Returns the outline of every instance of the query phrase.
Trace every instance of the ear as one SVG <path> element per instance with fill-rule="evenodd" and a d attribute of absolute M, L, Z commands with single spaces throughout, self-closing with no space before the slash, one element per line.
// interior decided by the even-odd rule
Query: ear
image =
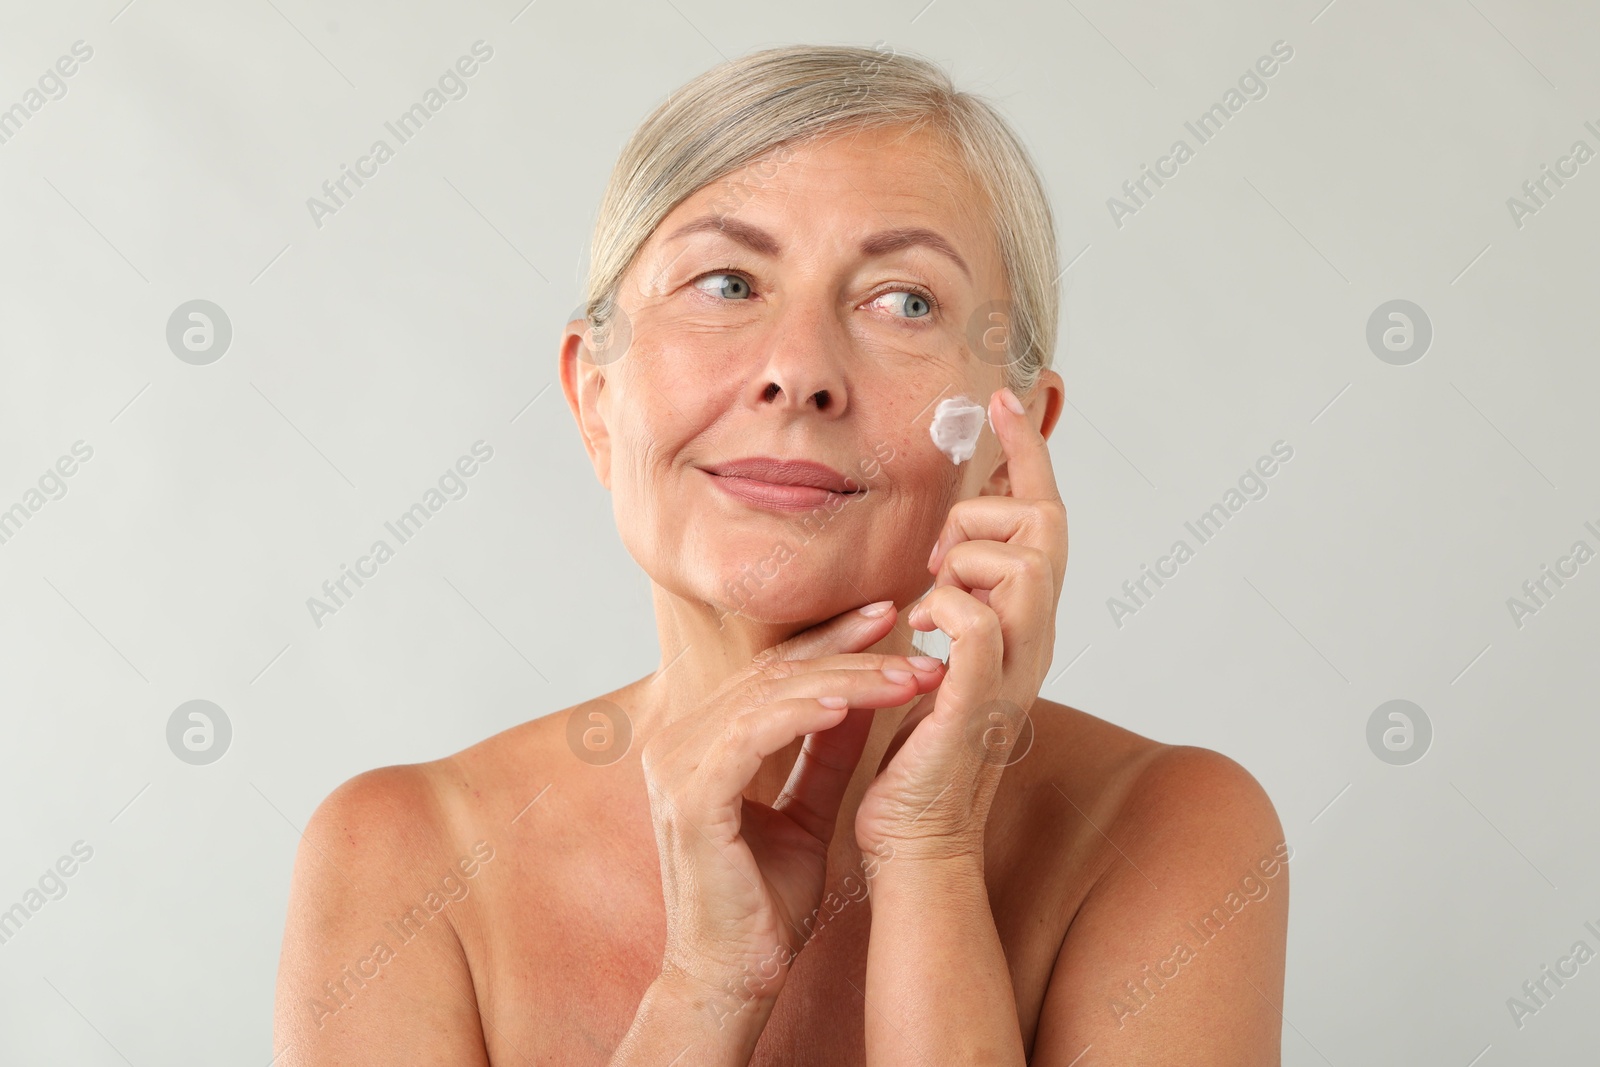
<path fill-rule="evenodd" d="M 609 432 L 602 414 L 601 395 L 605 385 L 605 370 L 595 362 L 589 322 L 581 318 L 568 322 L 562 336 L 559 352 L 560 377 L 563 391 L 599 481 L 610 490 L 609 470 L 611 457 Z"/>
<path fill-rule="evenodd" d="M 1047 368 L 1041 371 L 1033 389 L 1025 396 L 1020 397 L 1030 420 L 1043 437 L 1048 440 L 1059 420 L 1065 401 L 1064 381 L 1056 371 Z M 978 495 L 1011 495 L 1007 460 L 1002 459 Z"/>

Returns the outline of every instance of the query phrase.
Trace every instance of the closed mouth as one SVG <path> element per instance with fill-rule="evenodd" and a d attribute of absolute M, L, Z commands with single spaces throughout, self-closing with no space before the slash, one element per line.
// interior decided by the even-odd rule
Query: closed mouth
<path fill-rule="evenodd" d="M 754 457 L 717 464 L 701 468 L 716 477 L 748 483 L 763 483 L 773 486 L 820 490 L 846 496 L 856 495 L 865 492 L 866 487 L 857 480 L 847 476 L 827 465 L 807 460 Z"/>

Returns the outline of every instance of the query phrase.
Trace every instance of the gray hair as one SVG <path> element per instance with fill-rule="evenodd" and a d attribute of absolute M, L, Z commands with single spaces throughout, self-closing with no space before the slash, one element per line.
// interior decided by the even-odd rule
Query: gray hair
<path fill-rule="evenodd" d="M 933 130 L 986 195 L 1009 291 L 1007 385 L 1026 396 L 1052 358 L 1058 323 L 1057 252 L 1052 213 L 1043 183 L 1028 151 L 999 111 L 985 99 L 955 89 L 948 73 L 928 59 L 875 47 L 794 45 L 755 52 L 710 69 L 678 89 L 641 124 L 622 149 L 602 200 L 591 245 L 585 311 L 596 332 L 603 332 L 614 315 L 619 284 L 641 248 L 670 210 L 701 188 L 783 147 L 844 130 L 895 127 Z"/>

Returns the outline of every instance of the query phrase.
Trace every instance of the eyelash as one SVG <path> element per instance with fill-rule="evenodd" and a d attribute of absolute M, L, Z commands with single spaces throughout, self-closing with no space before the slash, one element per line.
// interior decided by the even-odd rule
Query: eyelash
<path fill-rule="evenodd" d="M 930 310 L 928 315 L 920 317 L 930 319 L 937 317 L 942 309 L 942 305 L 932 293 L 923 287 L 912 284 L 897 284 L 880 290 L 867 299 L 869 303 L 888 293 L 901 292 L 916 295 L 928 303 Z M 732 266 L 727 266 L 707 271 L 691 280 L 691 285 L 712 275 L 725 274 L 741 277 L 754 291 L 754 284 L 748 274 Z M 903 321 L 914 322 L 916 319 L 904 319 Z"/>

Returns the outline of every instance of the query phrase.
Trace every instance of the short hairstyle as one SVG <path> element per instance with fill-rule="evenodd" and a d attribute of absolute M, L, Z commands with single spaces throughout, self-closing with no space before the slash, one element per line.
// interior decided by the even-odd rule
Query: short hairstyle
<path fill-rule="evenodd" d="M 672 93 L 634 132 L 619 155 L 602 200 L 591 245 L 584 312 L 593 328 L 602 332 L 614 315 L 618 286 L 637 254 L 664 217 L 694 192 L 784 146 L 853 129 L 897 127 L 934 131 L 987 197 L 988 216 L 995 232 L 1010 298 L 1006 383 L 1020 395 L 1027 395 L 1052 359 L 1058 323 L 1057 250 L 1052 213 L 1042 181 L 1028 151 L 1001 113 L 987 100 L 955 89 L 949 75 L 932 61 L 910 54 L 864 47 L 796 45 L 758 51 L 709 69 Z"/>

